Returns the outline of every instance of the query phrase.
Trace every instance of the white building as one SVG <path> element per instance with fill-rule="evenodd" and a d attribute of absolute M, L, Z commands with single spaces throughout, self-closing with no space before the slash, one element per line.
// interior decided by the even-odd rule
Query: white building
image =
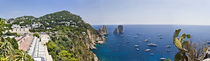
<path fill-rule="evenodd" d="M 14 25 L 11 26 L 12 30 L 8 30 L 11 32 L 20 34 L 29 33 L 31 32 L 28 30 L 32 28 L 26 26 L 22 26 L 14 24 Z"/>

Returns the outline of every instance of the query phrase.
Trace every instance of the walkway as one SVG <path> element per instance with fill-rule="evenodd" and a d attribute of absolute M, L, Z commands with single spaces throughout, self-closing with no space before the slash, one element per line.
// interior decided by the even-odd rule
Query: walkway
<path fill-rule="evenodd" d="M 42 40 L 38 39 L 40 38 L 34 37 L 34 39 L 28 52 L 28 54 L 34 58 L 35 60 L 36 61 L 53 61 L 51 55 L 49 55 L 47 48 L 47 46 L 45 45 L 50 39 L 48 35 L 44 35 L 42 34 L 40 35 L 41 39 Z"/>

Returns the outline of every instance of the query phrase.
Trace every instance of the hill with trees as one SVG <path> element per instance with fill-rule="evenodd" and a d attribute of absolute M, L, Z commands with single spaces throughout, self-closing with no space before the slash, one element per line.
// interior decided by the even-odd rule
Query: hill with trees
<path fill-rule="evenodd" d="M 97 59 L 97 58 L 93 52 L 92 53 L 91 49 L 95 49 L 95 43 L 97 43 L 99 41 L 104 41 L 105 39 L 104 35 L 102 35 L 90 25 L 88 23 L 84 22 L 80 16 L 71 13 L 68 11 L 65 10 L 48 14 L 47 14 L 38 18 L 36 18 L 32 16 L 26 16 L 20 17 L 13 19 L 8 20 L 8 23 L 26 26 L 30 26 L 31 27 L 30 31 L 33 32 L 42 32 L 46 33 L 50 35 L 51 40 L 46 44 L 50 55 L 52 55 L 54 61 L 96 61 Z"/>

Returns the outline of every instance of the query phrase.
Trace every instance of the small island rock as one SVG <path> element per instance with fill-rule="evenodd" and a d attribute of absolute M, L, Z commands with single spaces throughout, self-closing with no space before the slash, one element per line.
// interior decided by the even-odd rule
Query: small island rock
<path fill-rule="evenodd" d="M 123 29 L 123 25 L 118 25 L 118 26 L 114 31 L 115 34 L 123 34 L 124 30 Z"/>

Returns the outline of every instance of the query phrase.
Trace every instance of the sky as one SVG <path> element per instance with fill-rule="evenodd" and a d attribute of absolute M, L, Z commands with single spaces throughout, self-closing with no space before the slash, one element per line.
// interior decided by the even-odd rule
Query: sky
<path fill-rule="evenodd" d="M 189 25 L 210 25 L 210 0 L 0 0 L 0 17 L 8 19 L 9 18 L 13 18 L 23 16 L 25 15 L 38 17 L 51 13 L 64 10 L 67 10 L 74 14 L 80 15 L 84 21 L 88 22 L 89 24 L 96 25 L 100 25 L 105 24 L 103 25 L 116 24 L 168 24 Z"/>

